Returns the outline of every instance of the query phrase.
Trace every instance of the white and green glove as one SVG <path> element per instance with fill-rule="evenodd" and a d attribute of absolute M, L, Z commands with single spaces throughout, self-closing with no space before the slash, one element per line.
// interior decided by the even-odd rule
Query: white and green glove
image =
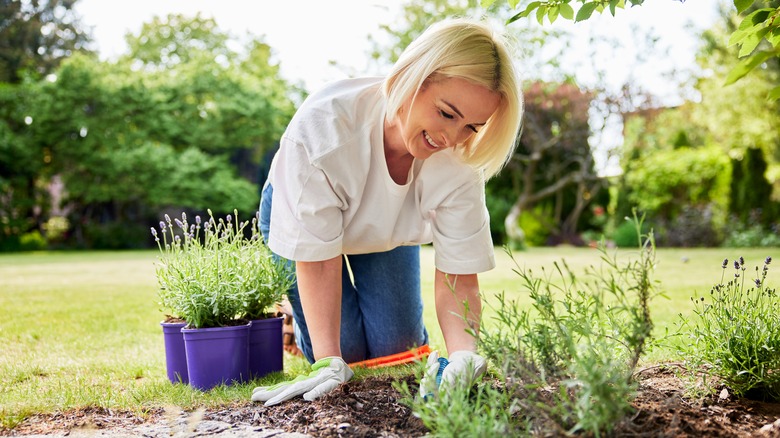
<path fill-rule="evenodd" d="M 465 387 L 469 387 L 476 383 L 479 378 L 485 373 L 487 365 L 485 359 L 476 353 L 465 350 L 453 352 L 450 356 L 449 362 L 442 374 L 441 385 L 448 387 L 456 385 L 462 385 Z"/>
<path fill-rule="evenodd" d="M 461 386 L 467 388 L 474 384 L 484 374 L 487 365 L 485 359 L 472 351 L 463 350 L 453 352 L 449 359 L 439 357 L 438 351 L 432 352 L 428 357 L 425 374 L 420 383 L 420 393 L 424 398 L 433 397 L 440 391 L 447 391 L 450 387 Z"/>
<path fill-rule="evenodd" d="M 272 406 L 302 394 L 305 400 L 311 401 L 331 391 L 343 383 L 351 379 L 354 374 L 347 364 L 339 357 L 326 357 L 312 364 L 312 371 L 307 375 L 299 376 L 293 380 L 266 387 L 258 387 L 253 390 L 252 401 L 262 401 L 267 406 Z"/>

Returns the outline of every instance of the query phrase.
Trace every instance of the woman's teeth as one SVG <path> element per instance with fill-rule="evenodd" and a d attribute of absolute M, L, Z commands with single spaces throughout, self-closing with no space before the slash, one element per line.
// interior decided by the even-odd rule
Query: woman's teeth
<path fill-rule="evenodd" d="M 440 146 L 434 142 L 430 136 L 427 132 L 424 132 L 424 136 L 428 143 L 432 146 L 436 148 L 439 148 Z"/>

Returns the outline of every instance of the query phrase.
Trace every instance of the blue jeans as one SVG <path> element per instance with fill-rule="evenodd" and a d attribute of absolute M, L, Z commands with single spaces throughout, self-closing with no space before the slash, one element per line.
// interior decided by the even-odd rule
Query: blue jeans
<path fill-rule="evenodd" d="M 350 363 L 402 352 L 428 343 L 428 334 L 423 321 L 423 306 L 421 296 L 419 246 L 402 246 L 386 252 L 343 256 L 340 344 L 344 361 Z M 314 363 L 313 350 L 296 283 L 287 293 L 293 312 L 296 342 L 309 362 Z M 269 234 L 273 187 L 269 183 L 263 189 L 260 207 L 260 229 L 267 242 Z M 350 269 L 354 280 L 350 278 Z"/>

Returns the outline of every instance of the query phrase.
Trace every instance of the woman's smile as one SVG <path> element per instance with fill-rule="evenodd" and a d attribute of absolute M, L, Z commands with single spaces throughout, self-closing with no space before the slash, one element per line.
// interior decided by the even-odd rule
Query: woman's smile
<path fill-rule="evenodd" d="M 481 86 L 461 78 L 443 77 L 434 77 L 427 80 L 416 95 L 408 100 L 395 120 L 386 125 L 386 147 L 390 156 L 410 155 L 414 158 L 424 160 L 434 153 L 463 144 L 484 126 L 497 108 L 501 98 L 499 94 Z"/>

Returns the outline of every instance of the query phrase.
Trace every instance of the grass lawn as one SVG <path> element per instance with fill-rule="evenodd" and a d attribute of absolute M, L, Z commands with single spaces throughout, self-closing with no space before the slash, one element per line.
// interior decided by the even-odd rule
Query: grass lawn
<path fill-rule="evenodd" d="M 0 427 L 11 427 L 29 415 L 81 407 L 99 407 L 130 410 L 140 413 L 155 407 L 175 405 L 186 409 L 248 400 L 254 386 L 280 380 L 283 376 L 275 375 L 239 386 L 222 387 L 203 393 L 182 385 L 172 385 L 166 380 L 162 333 L 159 323 L 163 317 L 156 304 L 155 251 L 130 251 L 126 252 L 60 252 L 0 255 L 0 404 Z M 691 315 L 691 297 L 707 293 L 720 280 L 722 260 L 744 256 L 749 273 L 768 256 L 778 261 L 778 249 L 718 249 L 658 249 L 656 256 L 658 265 L 654 275 L 664 296 L 655 298 L 651 305 L 657 335 L 675 331 L 678 314 Z M 600 266 L 600 253 L 593 248 L 537 248 L 515 253 L 514 258 L 520 266 L 540 275 L 542 267 L 549 271 L 555 261 L 565 260 L 576 275 L 583 274 L 587 266 Z M 519 289 L 513 261 L 500 247 L 496 252 L 498 268 L 480 277 L 484 297 L 490 303 L 498 292 L 527 301 L 526 291 Z M 433 252 L 427 246 L 423 251 L 423 294 L 426 306 L 425 317 L 433 348 L 442 348 L 443 344 L 433 308 Z M 295 376 L 308 368 L 303 360 L 286 355 L 285 374 Z M 648 361 L 676 360 L 673 350 L 660 348 L 649 353 Z M 626 250 L 618 252 L 618 261 L 627 261 L 636 251 Z M 488 323 L 491 307 L 485 306 L 483 319 Z M 774 274 L 769 272 L 769 287 L 777 284 Z M 731 262 L 726 275 L 734 275 Z"/>

